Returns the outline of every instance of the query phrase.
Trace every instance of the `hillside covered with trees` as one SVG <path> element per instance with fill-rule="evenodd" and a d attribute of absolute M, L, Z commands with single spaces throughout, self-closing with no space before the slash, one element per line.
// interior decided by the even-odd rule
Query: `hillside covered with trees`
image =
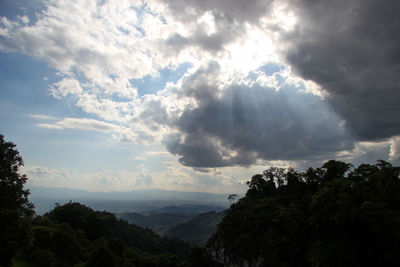
<path fill-rule="evenodd" d="M 363 164 L 356 168 L 343 162 L 331 160 L 327 162 L 320 168 L 315 169 L 311 168 L 304 172 L 298 172 L 292 169 L 271 168 L 260 174 L 254 175 L 248 183 L 249 188 L 245 197 L 233 204 L 226 213 L 215 234 L 208 242 L 208 251 L 225 266 L 386 266 L 399 266 L 400 258 L 400 168 L 380 160 L 376 165 Z"/>
<path fill-rule="evenodd" d="M 223 217 L 224 211 L 217 212 L 215 211 L 211 211 L 209 212 L 203 213 L 193 217 L 184 222 L 178 224 L 171 228 L 166 232 L 166 236 L 171 238 L 175 237 L 180 239 L 191 243 L 200 245 L 204 245 L 212 234 L 216 231 L 216 227 Z"/>

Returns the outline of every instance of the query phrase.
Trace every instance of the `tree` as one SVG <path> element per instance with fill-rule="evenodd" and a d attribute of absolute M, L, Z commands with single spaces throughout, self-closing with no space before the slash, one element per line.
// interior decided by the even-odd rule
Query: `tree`
<path fill-rule="evenodd" d="M 261 174 L 254 175 L 248 183 L 249 188 L 245 196 L 230 206 L 217 228 L 216 232 L 208 242 L 207 249 L 211 255 L 227 265 L 270 266 L 319 266 L 323 267 L 338 266 L 399 266 L 400 258 L 400 181 L 400 167 L 394 167 L 390 163 L 380 160 L 375 165 L 363 164 L 356 168 L 350 164 L 334 160 L 330 160 L 317 169 L 310 168 L 304 172 L 274 168 L 265 171 Z"/>
<path fill-rule="evenodd" d="M 0 243 L 2 244 L 0 248 L 0 266 L 6 266 L 10 265 L 12 259 L 17 249 L 21 244 L 24 239 L 23 237 L 24 233 L 23 218 L 34 215 L 33 204 L 28 201 L 29 190 L 24 189 L 24 184 L 26 183 L 27 179 L 26 175 L 21 175 L 19 172 L 19 168 L 24 165 L 22 158 L 17 150 L 15 149 L 16 145 L 11 142 L 4 141 L 4 136 L 0 134 L 0 230 Z"/>
<path fill-rule="evenodd" d="M 227 199 L 228 199 L 231 204 L 235 203 L 238 197 L 238 195 L 236 194 L 230 194 Z"/>

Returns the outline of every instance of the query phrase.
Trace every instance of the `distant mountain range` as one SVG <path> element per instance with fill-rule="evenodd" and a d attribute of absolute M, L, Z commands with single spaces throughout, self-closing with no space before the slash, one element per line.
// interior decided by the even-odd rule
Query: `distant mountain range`
<path fill-rule="evenodd" d="M 87 199 L 106 200 L 133 200 L 137 201 L 148 200 L 174 200 L 197 201 L 214 203 L 217 202 L 227 202 L 228 194 L 219 194 L 203 192 L 187 192 L 170 190 L 154 189 L 143 190 L 123 191 L 95 192 L 88 191 L 79 189 L 65 188 L 30 187 L 31 194 L 30 198 L 62 198 L 66 199 L 71 198 Z"/>
<path fill-rule="evenodd" d="M 227 198 L 229 194 L 217 194 L 201 192 L 185 192 L 169 190 L 154 189 L 146 190 L 99 192 L 93 192 L 77 189 L 63 188 L 30 187 L 31 194 L 29 198 L 35 205 L 36 214 L 43 214 L 54 208 L 56 202 L 63 204 L 70 201 L 76 201 L 84 204 L 96 210 L 105 210 L 114 213 L 132 212 L 145 213 L 168 213 L 192 215 L 214 210 L 216 211 L 226 209 L 229 205 Z"/>
<path fill-rule="evenodd" d="M 216 230 L 216 225 L 221 221 L 224 210 L 228 208 L 229 204 L 227 198 L 228 194 L 218 194 L 198 192 L 182 192 L 178 191 L 154 189 L 148 190 L 138 190 L 126 192 L 92 192 L 84 190 L 65 188 L 57 188 L 31 187 L 30 201 L 34 203 L 36 213 L 42 215 L 51 210 L 58 204 L 64 204 L 70 201 L 75 202 L 79 202 L 99 211 L 107 211 L 113 213 L 119 218 L 125 220 L 129 223 L 150 229 L 163 236 L 174 237 L 193 243 L 203 245 Z"/>
<path fill-rule="evenodd" d="M 226 209 L 225 207 L 219 205 L 215 205 L 207 204 L 209 205 L 201 204 L 181 204 L 183 205 L 176 206 L 176 205 L 172 206 L 168 206 L 157 209 L 154 209 L 142 212 L 142 214 L 146 214 L 155 215 L 162 213 L 167 214 L 177 214 L 184 215 L 190 217 L 203 213 L 205 213 L 211 211 L 222 211 Z"/>

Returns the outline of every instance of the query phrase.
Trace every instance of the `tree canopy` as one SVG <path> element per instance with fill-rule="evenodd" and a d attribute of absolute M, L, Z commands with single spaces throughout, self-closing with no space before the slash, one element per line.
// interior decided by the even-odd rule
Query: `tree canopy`
<path fill-rule="evenodd" d="M 29 190 L 24 189 L 24 186 L 27 180 L 27 176 L 19 174 L 19 168 L 24 165 L 22 158 L 19 154 L 14 143 L 5 141 L 3 135 L 0 135 L 0 230 L 0 240 L 1 244 L 0 249 L 0 265 L 8 266 L 16 251 L 23 241 L 24 240 L 25 230 L 23 218 L 33 215 L 33 205 L 28 201 Z"/>
<path fill-rule="evenodd" d="M 400 192 L 400 167 L 393 167 L 389 162 L 381 161 L 374 165 L 363 164 L 356 168 L 349 164 L 332 160 L 327 162 L 320 168 L 299 172 L 292 169 L 271 168 L 260 174 L 254 175 L 248 183 L 249 188 L 245 197 L 232 205 L 226 213 L 215 235 L 209 240 L 208 249 L 221 261 L 227 263 L 247 263 L 252 266 L 397 266 L 400 261 Z"/>

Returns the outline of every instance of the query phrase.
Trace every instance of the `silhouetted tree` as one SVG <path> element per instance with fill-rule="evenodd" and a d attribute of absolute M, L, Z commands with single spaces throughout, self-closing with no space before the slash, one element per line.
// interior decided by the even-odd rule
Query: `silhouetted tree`
<path fill-rule="evenodd" d="M 26 240 L 24 223 L 22 219 L 25 217 L 33 215 L 33 204 L 28 201 L 29 190 L 24 190 L 24 185 L 27 180 L 27 176 L 19 174 L 19 168 L 24 165 L 22 158 L 17 150 L 15 149 L 16 145 L 11 142 L 4 141 L 4 136 L 0 134 L 0 230 L 0 265 L 6 266 L 10 265 L 11 261 L 22 241 Z"/>

